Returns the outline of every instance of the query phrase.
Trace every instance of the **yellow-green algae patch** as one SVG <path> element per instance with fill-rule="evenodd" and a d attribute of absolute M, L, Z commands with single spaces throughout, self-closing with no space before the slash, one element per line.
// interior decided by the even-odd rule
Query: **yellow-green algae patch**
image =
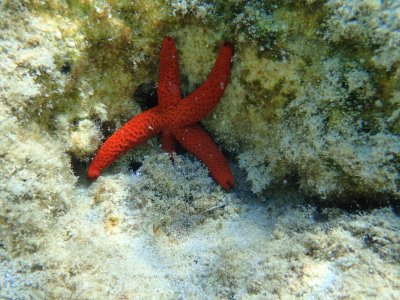
<path fill-rule="evenodd" d="M 308 206 L 310 194 L 330 203 L 372 200 L 384 205 L 388 199 L 398 204 L 399 164 L 399 63 L 397 34 L 399 5 L 394 1 L 183 1 L 38 1 L 2 1 L 0 15 L 0 197 L 0 296 L 12 299 L 39 299 L 254 298 L 399 298 L 399 217 L 387 207 L 353 215 L 337 209 Z M 121 159 L 91 185 L 84 178 L 86 163 L 104 139 L 140 110 L 133 96 L 143 84 L 151 86 L 157 81 L 160 42 L 167 33 L 176 39 L 181 65 L 182 92 L 186 95 L 203 82 L 214 62 L 220 43 L 230 41 L 235 47 L 231 81 L 221 102 L 203 123 L 220 146 L 229 151 L 238 187 L 228 194 L 212 181 L 203 165 L 188 154 L 176 156 L 173 165 L 155 139 Z M 132 158 L 142 164 L 138 169 L 131 162 Z"/>
<path fill-rule="evenodd" d="M 48 130 L 64 128 L 69 124 L 69 135 L 75 135 L 69 151 L 74 157 L 85 161 L 92 155 L 103 137 L 108 135 L 141 110 L 132 97 L 141 85 L 155 83 L 158 76 L 159 46 L 163 36 L 168 34 L 176 38 L 181 60 L 182 91 L 186 96 L 204 81 L 214 61 L 218 46 L 224 41 L 233 42 L 235 49 L 231 82 L 220 104 L 204 123 L 218 142 L 237 158 L 240 166 L 248 174 L 247 179 L 253 192 L 260 193 L 277 187 L 288 180 L 297 185 L 307 194 L 328 199 L 372 196 L 378 202 L 383 194 L 398 198 L 399 169 L 397 144 L 399 128 L 398 87 L 399 80 L 398 61 L 394 45 L 399 42 L 395 33 L 397 4 L 391 1 L 385 4 L 372 1 L 351 2 L 333 1 L 273 1 L 265 4 L 255 1 L 168 1 L 96 1 L 44 2 L 28 1 L 28 6 L 48 22 L 54 22 L 53 14 L 69 22 L 55 24 L 56 32 L 48 37 L 58 39 L 60 53 L 54 56 L 54 66 L 28 66 L 28 72 L 44 89 L 26 108 L 31 118 Z M 90 136 L 82 131 L 82 124 L 90 124 Z M 57 77 L 47 75 L 52 69 L 61 71 Z M 376 23 L 382 14 L 382 31 Z M 13 6 L 7 1 L 5 7 Z"/>

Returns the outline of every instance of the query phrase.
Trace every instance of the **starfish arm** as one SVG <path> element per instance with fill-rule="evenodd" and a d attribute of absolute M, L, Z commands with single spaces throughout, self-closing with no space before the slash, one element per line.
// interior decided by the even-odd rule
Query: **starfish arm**
<path fill-rule="evenodd" d="M 178 142 L 188 151 L 191 153 L 205 164 L 209 170 L 210 174 L 214 179 L 218 183 L 225 189 L 228 190 L 235 186 L 234 178 L 228 164 L 223 155 L 217 146 L 204 130 L 197 124 L 195 124 L 188 126 L 174 129 L 173 133 Z"/>
<path fill-rule="evenodd" d="M 226 87 L 227 87 L 230 76 L 231 66 L 231 61 L 233 53 L 233 47 L 228 43 L 224 43 L 221 47 L 215 64 L 206 81 L 190 95 L 184 99 L 177 105 L 176 109 L 171 112 L 172 116 L 171 120 L 180 127 L 182 126 L 196 123 L 201 120 L 215 107 L 222 96 Z"/>
<path fill-rule="evenodd" d="M 170 37 L 166 36 L 163 40 L 160 53 L 160 70 L 157 93 L 158 93 L 158 104 L 161 109 L 177 105 L 181 99 L 180 80 L 179 64 L 179 60 L 177 51 L 174 40 Z"/>
<path fill-rule="evenodd" d="M 122 155 L 130 149 L 142 143 L 157 134 L 161 131 L 161 124 L 160 119 L 154 108 L 139 114 L 124 125 L 109 138 L 106 141 L 99 150 L 89 166 L 87 174 L 89 179 L 96 179 L 105 168 L 112 164 L 112 162 Z"/>
<path fill-rule="evenodd" d="M 108 139 L 101 147 L 88 168 L 87 176 L 91 179 L 96 179 L 104 169 L 111 165 L 119 156 L 162 131 L 162 148 L 172 156 L 176 140 L 191 153 L 206 164 L 213 179 L 224 188 L 229 189 L 236 185 L 230 168 L 218 147 L 201 127 L 195 123 L 202 119 L 215 107 L 222 96 L 229 80 L 231 69 L 231 61 L 233 53 L 233 47 L 226 43 L 221 47 L 215 64 L 204 84 L 182 101 L 181 97 L 178 55 L 174 40 L 170 37 L 165 37 L 162 43 L 160 57 L 160 71 L 158 87 L 158 106 L 139 114 L 123 126 Z"/>

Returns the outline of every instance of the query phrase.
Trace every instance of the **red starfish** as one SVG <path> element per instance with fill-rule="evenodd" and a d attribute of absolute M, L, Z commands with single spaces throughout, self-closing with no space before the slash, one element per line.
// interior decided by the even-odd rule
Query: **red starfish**
<path fill-rule="evenodd" d="M 175 148 L 175 141 L 177 141 L 189 152 L 205 163 L 215 181 L 227 190 L 235 186 L 233 175 L 223 155 L 217 146 L 202 128 L 197 123 L 207 115 L 217 104 L 222 96 L 229 81 L 233 48 L 230 44 L 224 43 L 220 48 L 216 62 L 206 81 L 190 95 L 182 100 L 181 96 L 180 85 L 179 62 L 174 40 L 170 37 L 165 37 L 162 43 L 160 57 L 160 75 L 158 85 L 158 105 L 139 114 L 129 121 L 110 137 L 102 146 L 92 161 L 87 174 L 89 179 L 96 179 L 103 169 L 107 168 L 111 163 L 127 151 L 161 132 L 163 150 L 172 154 Z"/>

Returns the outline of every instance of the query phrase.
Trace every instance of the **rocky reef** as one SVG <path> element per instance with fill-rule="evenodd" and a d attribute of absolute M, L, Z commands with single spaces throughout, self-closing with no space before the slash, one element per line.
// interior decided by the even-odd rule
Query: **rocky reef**
<path fill-rule="evenodd" d="M 288 298 L 399 298 L 400 240 L 398 216 L 400 172 L 400 5 L 395 1 L 359 0 L 250 1 L 160 0 L 149 1 L 29 0 L 2 0 L 0 4 L 0 289 L 0 299 L 136 299 L 140 298 L 191 299 Z M 160 42 L 166 34 L 175 38 L 180 57 L 182 92 L 187 95 L 202 83 L 210 71 L 220 44 L 229 40 L 235 47 L 231 80 L 220 103 L 202 124 L 229 157 L 238 186 L 228 194 L 213 182 L 203 165 L 188 154 L 177 155 L 173 165 L 156 138 L 125 155 L 94 183 L 86 181 L 85 172 L 89 161 L 105 138 L 155 100 Z"/>

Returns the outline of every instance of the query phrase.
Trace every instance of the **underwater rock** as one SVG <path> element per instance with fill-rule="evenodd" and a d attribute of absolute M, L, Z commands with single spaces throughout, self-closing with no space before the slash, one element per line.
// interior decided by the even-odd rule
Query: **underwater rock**
<path fill-rule="evenodd" d="M 170 0 L 166 1 L 73 1 L 2 0 L 0 6 L 0 296 L 9 299 L 84 299 L 215 298 L 230 299 L 253 298 L 365 298 L 400 299 L 399 215 L 400 87 L 398 18 L 400 6 L 396 1 L 375 1 L 371 0 L 243 1 Z M 184 95 L 198 87 L 206 78 L 222 41 L 229 41 L 236 45 L 231 80 L 219 105 L 202 123 L 231 160 L 237 186 L 229 195 L 214 183 L 203 165 L 188 154 L 177 155 L 173 163 L 154 140 L 130 152 L 113 165 L 97 182 L 90 184 L 84 176 L 89 161 L 103 139 L 142 110 L 133 97 L 147 83 L 158 82 L 159 44 L 166 34 L 175 38 L 180 55 L 182 91 Z M 396 208 L 385 207 L 389 202 Z"/>

